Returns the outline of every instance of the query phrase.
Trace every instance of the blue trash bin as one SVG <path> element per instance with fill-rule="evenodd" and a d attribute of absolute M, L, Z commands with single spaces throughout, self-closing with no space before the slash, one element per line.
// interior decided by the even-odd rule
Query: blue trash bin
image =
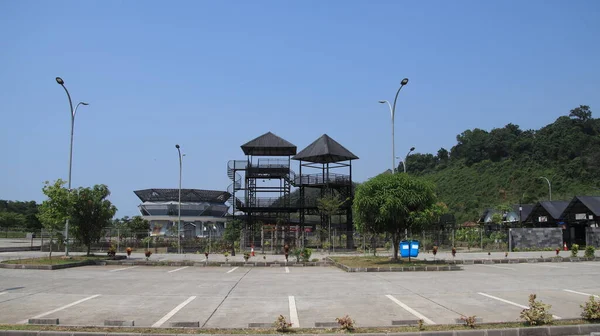
<path fill-rule="evenodd" d="M 399 245 L 400 253 L 402 258 L 406 258 L 410 256 L 409 247 L 410 249 L 410 242 L 408 241 L 401 241 Z"/>
<path fill-rule="evenodd" d="M 417 240 L 414 240 L 410 242 L 410 257 L 417 257 L 419 252 L 420 244 L 421 243 Z"/>

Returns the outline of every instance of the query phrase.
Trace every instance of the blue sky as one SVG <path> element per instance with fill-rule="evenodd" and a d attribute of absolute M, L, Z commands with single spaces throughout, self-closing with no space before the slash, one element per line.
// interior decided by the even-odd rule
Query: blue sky
<path fill-rule="evenodd" d="M 513 122 L 525 129 L 543 127 L 582 103 L 600 110 L 600 1 L 403 1 L 351 0 L 297 1 L 0 1 L 0 140 L 3 149 L 0 164 L 0 199 L 43 201 L 42 181 L 67 177 L 70 122 L 67 97 L 54 78 L 62 76 L 75 102 L 86 101 L 91 105 L 80 109 L 76 119 L 73 170 L 73 186 L 109 185 L 119 216 L 137 214 L 138 200 L 132 190 L 148 188 L 177 188 L 178 176 L 177 142 L 188 156 L 184 157 L 183 187 L 225 190 L 230 183 L 225 172 L 228 159 L 244 159 L 240 145 L 270 130 L 302 149 L 325 132 L 361 158 L 354 165 L 354 177 L 359 182 L 390 168 L 391 138 L 389 109 L 376 101 L 392 99 L 403 76 L 411 79 L 399 96 L 396 117 L 396 156 L 403 156 L 412 145 L 422 154 L 454 146 L 456 135 L 470 128 L 492 129 Z"/>

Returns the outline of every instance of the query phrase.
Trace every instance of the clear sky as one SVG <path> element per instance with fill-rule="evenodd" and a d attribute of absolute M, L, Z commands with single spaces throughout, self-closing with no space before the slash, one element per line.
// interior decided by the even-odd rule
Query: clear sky
<path fill-rule="evenodd" d="M 392 100 L 403 76 L 411 79 L 400 94 L 396 115 L 396 156 L 403 156 L 412 145 L 421 153 L 436 153 L 440 147 L 452 148 L 457 134 L 474 127 L 489 129 L 513 122 L 526 129 L 543 127 L 579 104 L 587 104 L 600 114 L 600 1 L 507 0 L 473 1 L 338 0 L 316 1 L 61 1 L 0 0 L 0 199 L 43 201 L 43 180 L 67 179 L 70 119 L 67 96 L 54 78 L 61 75 L 75 102 L 86 101 L 91 105 L 80 108 L 76 121 L 73 169 L 73 186 L 109 185 L 119 216 L 137 214 L 138 200 L 132 190 L 148 188 L 177 188 L 179 164 L 175 144 L 180 144 L 185 154 L 183 187 L 225 190 L 230 183 L 225 172 L 228 159 L 244 159 L 240 145 L 270 130 L 302 149 L 325 132 L 361 158 L 354 165 L 355 180 L 362 181 L 391 167 L 391 132 L 389 109 L 377 100 Z"/>

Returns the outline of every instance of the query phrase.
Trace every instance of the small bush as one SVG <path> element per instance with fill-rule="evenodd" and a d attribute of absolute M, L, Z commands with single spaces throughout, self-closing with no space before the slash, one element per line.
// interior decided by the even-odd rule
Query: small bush
<path fill-rule="evenodd" d="M 419 331 L 421 331 L 425 330 L 424 325 L 424 321 L 423 319 L 419 319 L 418 322 L 418 327 Z"/>
<path fill-rule="evenodd" d="M 460 318 L 465 324 L 467 326 L 473 329 L 476 327 L 476 316 L 474 315 L 472 316 L 461 316 L 461 318 Z"/>
<path fill-rule="evenodd" d="M 317 262 L 320 260 L 318 258 L 315 258 L 311 259 L 311 262 Z"/>
<path fill-rule="evenodd" d="M 585 257 L 588 258 L 594 258 L 595 256 L 595 247 L 591 245 L 587 245 L 585 249 Z"/>
<path fill-rule="evenodd" d="M 577 244 L 572 244 L 571 249 L 571 256 L 573 257 L 577 257 L 579 249 L 579 245 Z"/>
<path fill-rule="evenodd" d="M 292 325 L 292 323 L 288 323 L 283 315 L 280 315 L 273 324 L 273 325 L 278 332 L 289 332 Z"/>
<path fill-rule="evenodd" d="M 301 257 L 302 253 L 302 249 L 298 248 L 297 248 L 292 251 L 292 255 L 296 258 L 296 262 L 300 262 Z"/>
<path fill-rule="evenodd" d="M 544 303 L 540 301 L 536 301 L 536 294 L 529 294 L 529 308 L 525 309 L 521 312 L 520 316 L 527 324 L 532 325 L 536 325 L 551 324 L 553 320 L 553 316 L 549 312 L 549 310 L 552 306 Z"/>
<path fill-rule="evenodd" d="M 388 240 L 384 245 L 385 250 L 389 252 L 391 248 L 391 244 Z"/>
<path fill-rule="evenodd" d="M 354 325 L 355 321 L 351 319 L 348 315 L 343 316 L 345 317 L 340 318 L 336 318 L 336 322 L 339 324 L 341 329 L 347 331 L 353 331 L 354 329 Z"/>
<path fill-rule="evenodd" d="M 583 310 L 581 314 L 581 317 L 586 320 L 596 321 L 600 320 L 600 301 L 596 301 L 594 297 L 595 296 L 590 296 L 589 301 L 586 302 L 585 305 L 580 305 Z"/>
<path fill-rule="evenodd" d="M 307 262 L 309 261 L 312 254 L 312 249 L 308 248 L 304 248 L 301 253 L 302 261 Z"/>

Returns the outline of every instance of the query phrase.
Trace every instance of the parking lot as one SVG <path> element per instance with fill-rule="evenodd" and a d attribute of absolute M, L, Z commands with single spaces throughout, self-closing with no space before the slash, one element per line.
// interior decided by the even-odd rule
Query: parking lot
<path fill-rule="evenodd" d="M 168 327 L 174 322 L 199 322 L 200 327 L 247 327 L 251 323 L 272 323 L 279 314 L 283 315 L 297 327 L 314 327 L 316 322 L 335 322 L 335 318 L 349 314 L 359 326 L 391 326 L 393 321 L 422 319 L 429 324 L 455 323 L 458 317 L 475 315 L 487 322 L 517 321 L 520 312 L 528 303 L 528 295 L 535 292 L 543 302 L 553 305 L 551 311 L 558 318 L 578 318 L 581 311 L 579 305 L 588 299 L 589 294 L 600 294 L 600 262 L 566 262 L 561 263 L 504 264 L 490 265 L 464 265 L 464 271 L 446 272 L 348 273 L 332 267 L 205 267 L 91 266 L 51 271 L 0 269 L 0 323 L 26 323 L 29 318 L 58 318 L 61 325 L 104 325 L 105 320 L 134 320 L 136 326 Z"/>

